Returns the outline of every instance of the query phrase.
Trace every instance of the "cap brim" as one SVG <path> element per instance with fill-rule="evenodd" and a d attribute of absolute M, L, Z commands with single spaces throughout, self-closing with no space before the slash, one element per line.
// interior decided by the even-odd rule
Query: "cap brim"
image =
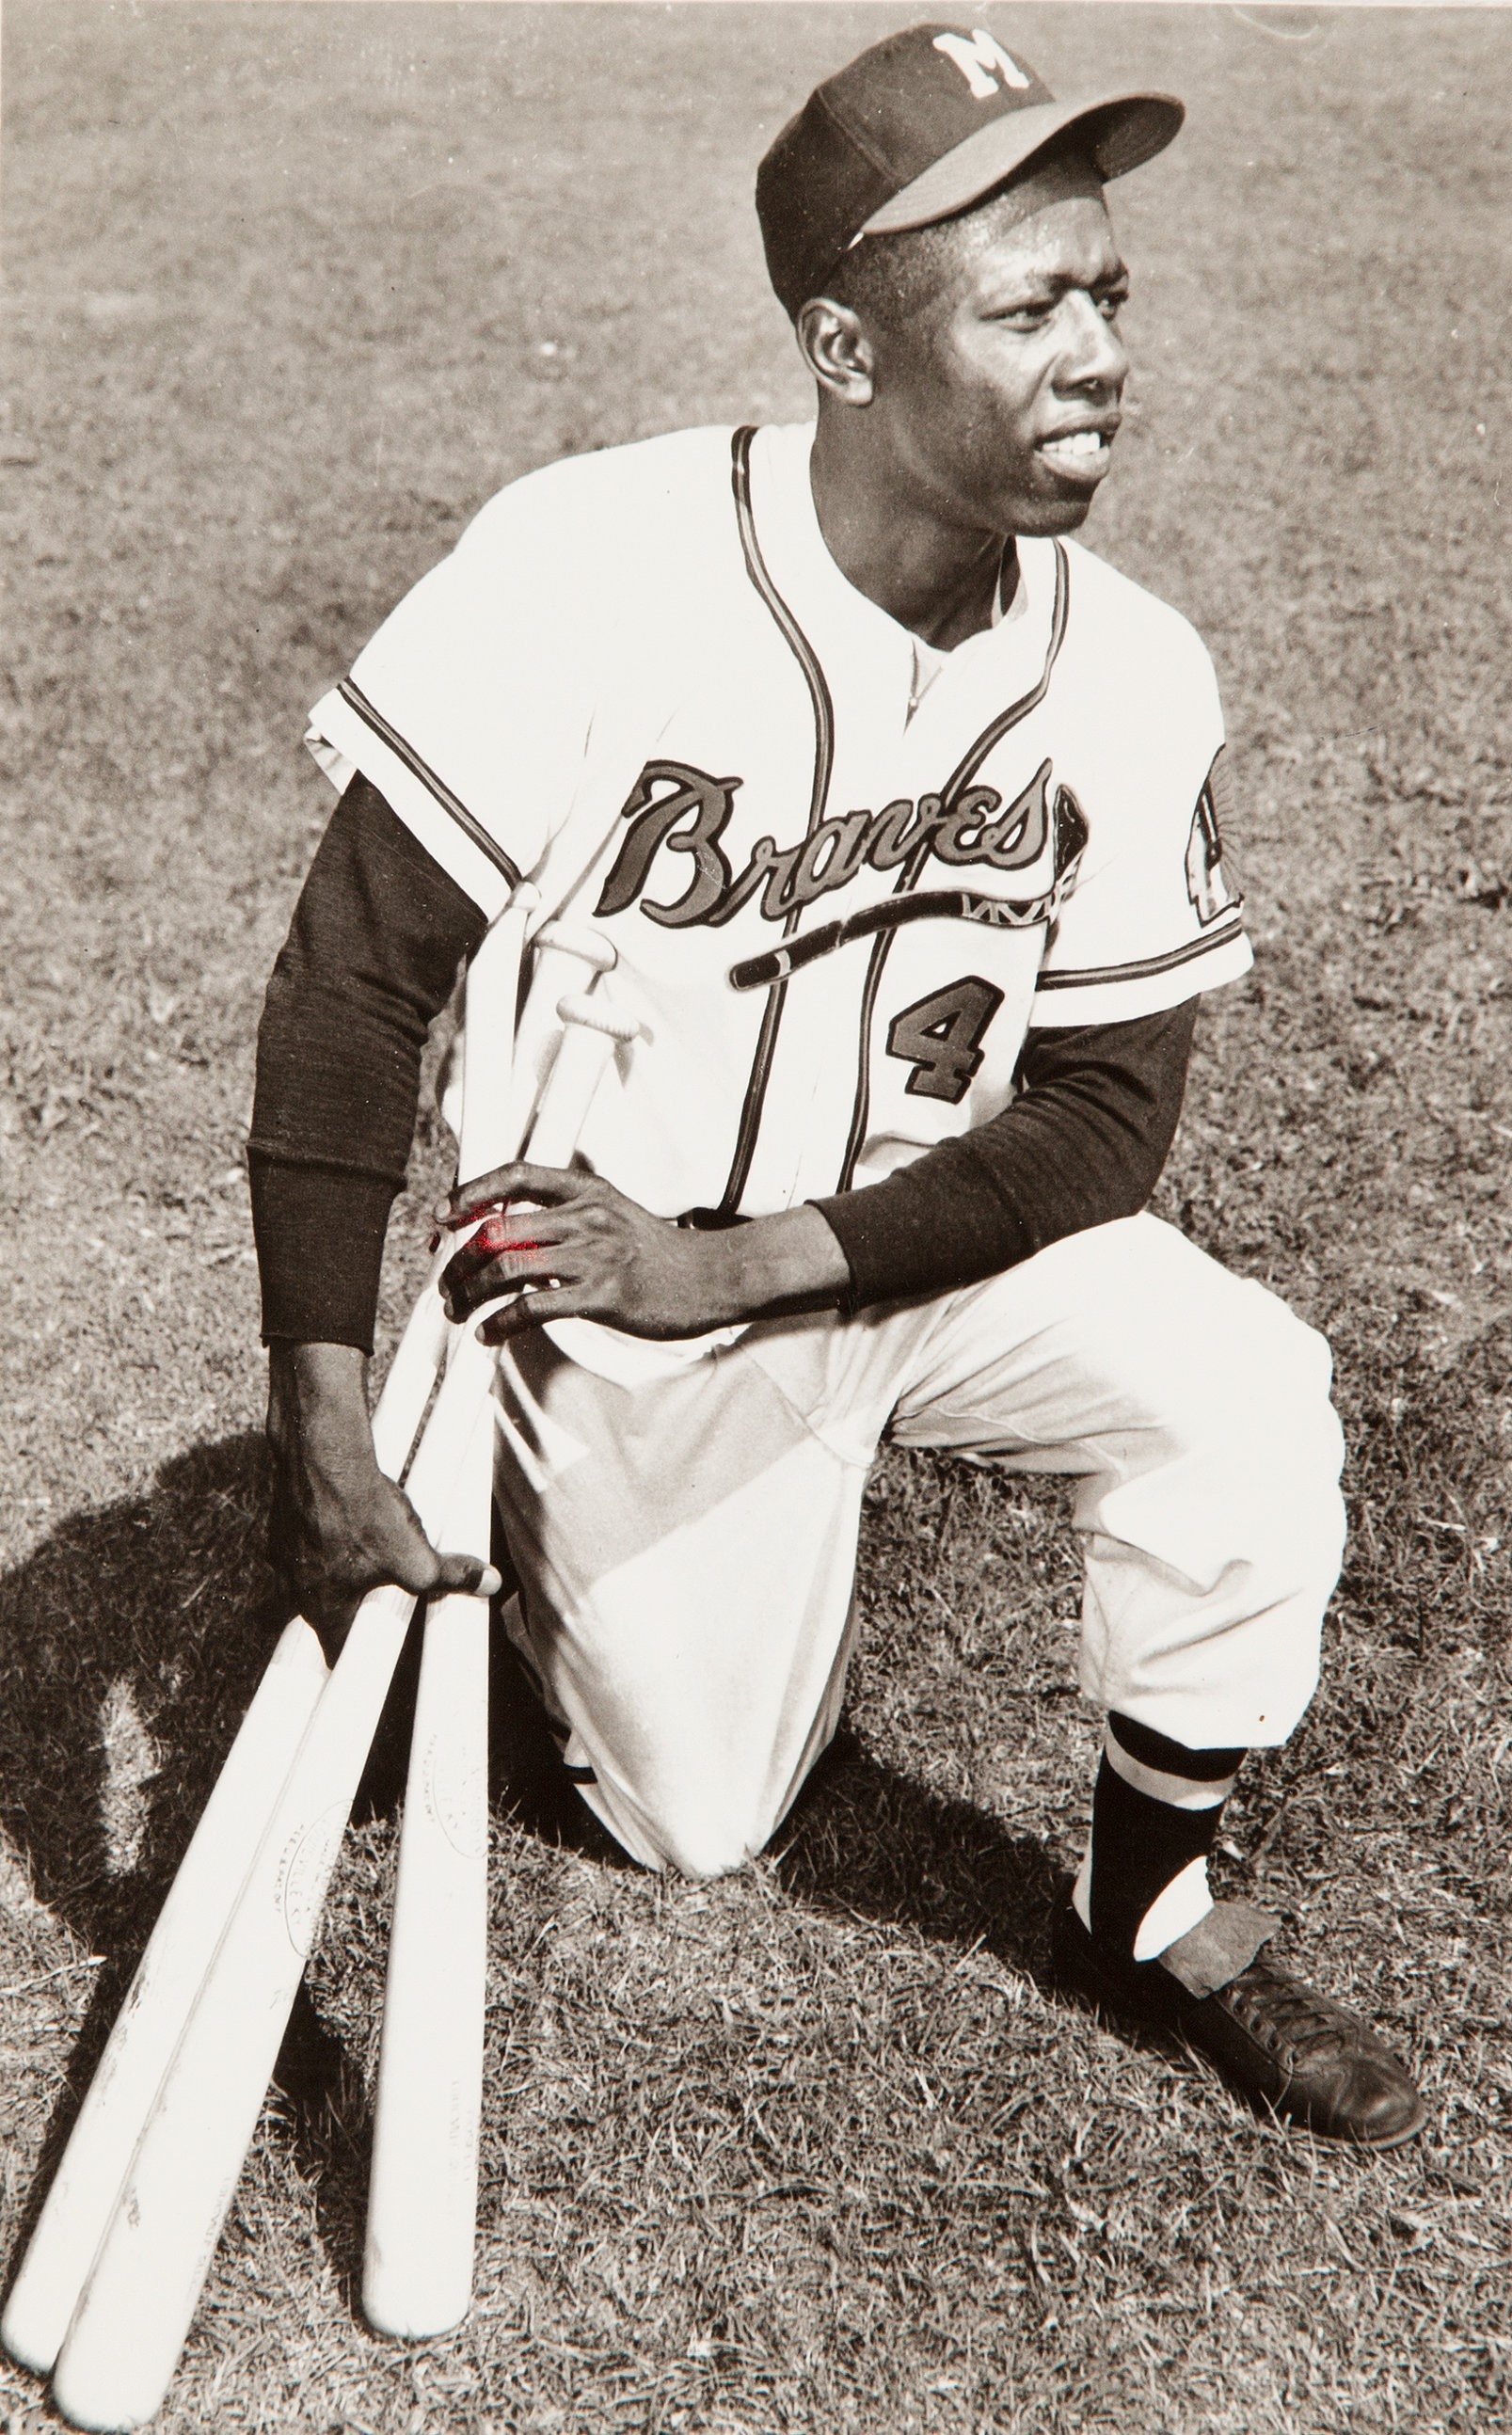
<path fill-rule="evenodd" d="M 1071 128 L 1086 127 L 1089 157 L 1105 181 L 1125 174 L 1155 156 L 1171 143 L 1185 119 L 1184 104 L 1168 95 L 1142 93 L 1107 95 L 1096 99 L 1037 104 L 1003 114 L 976 130 L 884 204 L 866 222 L 858 235 L 879 234 L 919 227 L 954 215 L 997 186 Z"/>

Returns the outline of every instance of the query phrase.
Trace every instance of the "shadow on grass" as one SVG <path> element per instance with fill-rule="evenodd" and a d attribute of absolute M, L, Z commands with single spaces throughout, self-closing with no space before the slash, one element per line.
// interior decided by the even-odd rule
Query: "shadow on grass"
<path fill-rule="evenodd" d="M 778 1860 L 779 1878 L 790 1896 L 813 1908 L 919 1930 L 931 1939 L 969 1948 L 979 1945 L 1031 1977 L 1048 1985 L 1046 1958 L 1051 1904 L 1065 1872 L 1038 1837 L 1017 1830 L 971 1803 L 940 1796 L 881 1762 L 843 1728 L 795 1805 Z"/>

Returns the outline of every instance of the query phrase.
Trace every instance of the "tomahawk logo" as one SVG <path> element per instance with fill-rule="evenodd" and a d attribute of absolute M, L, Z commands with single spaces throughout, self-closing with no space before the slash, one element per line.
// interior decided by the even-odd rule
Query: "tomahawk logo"
<path fill-rule="evenodd" d="M 989 100 L 1005 89 L 1028 91 L 1032 80 L 988 31 L 976 27 L 970 36 L 954 32 L 941 33 L 934 39 L 933 47 L 951 60 L 967 80 L 973 98 Z"/>
<path fill-rule="evenodd" d="M 1187 891 L 1199 922 L 1205 927 L 1243 905 L 1243 896 L 1233 883 L 1232 857 L 1226 874 L 1224 843 L 1220 828 L 1220 815 L 1227 816 L 1229 800 L 1225 749 L 1220 747 L 1200 794 L 1194 815 L 1186 855 Z"/>

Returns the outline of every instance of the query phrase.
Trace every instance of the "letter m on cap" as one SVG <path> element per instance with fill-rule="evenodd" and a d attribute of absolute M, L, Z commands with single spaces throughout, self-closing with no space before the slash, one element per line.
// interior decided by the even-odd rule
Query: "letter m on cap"
<path fill-rule="evenodd" d="M 1032 80 L 988 31 L 976 27 L 970 36 L 949 31 L 934 37 L 933 47 L 950 60 L 965 78 L 974 99 L 990 99 L 1005 88 L 1028 91 Z"/>

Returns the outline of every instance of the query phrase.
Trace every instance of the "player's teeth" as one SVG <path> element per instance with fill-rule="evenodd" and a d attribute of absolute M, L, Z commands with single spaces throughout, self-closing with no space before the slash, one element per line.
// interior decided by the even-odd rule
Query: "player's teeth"
<path fill-rule="evenodd" d="M 1050 450 L 1057 454 L 1081 458 L 1096 455 L 1103 446 L 1102 435 L 1093 429 L 1062 436 L 1046 443 Z"/>

